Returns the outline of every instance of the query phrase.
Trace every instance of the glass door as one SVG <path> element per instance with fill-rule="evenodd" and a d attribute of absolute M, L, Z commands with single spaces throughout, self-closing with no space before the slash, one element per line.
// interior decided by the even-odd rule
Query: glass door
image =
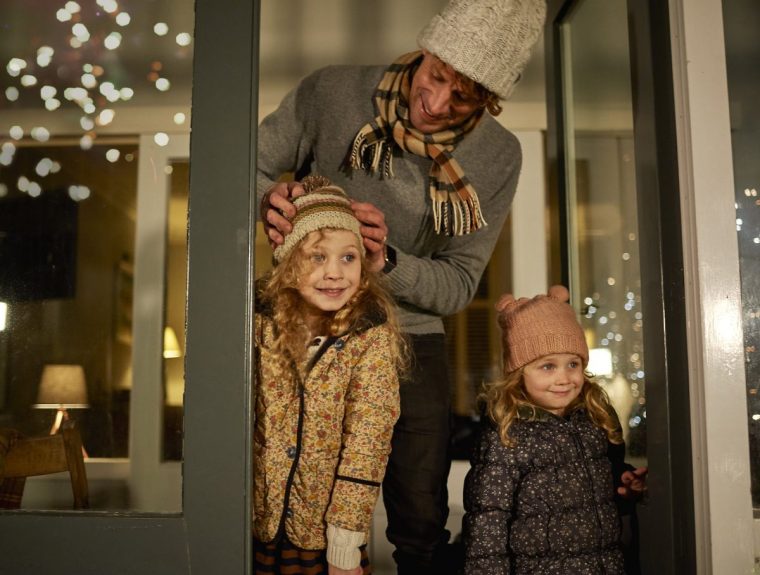
<path fill-rule="evenodd" d="M 555 280 L 570 286 L 571 300 L 584 326 L 591 353 L 589 368 L 605 388 L 622 423 L 628 463 L 650 467 L 648 499 L 638 506 L 637 518 L 624 519 L 624 539 L 634 553 L 640 537 L 640 568 L 643 573 L 682 573 L 694 571 L 693 504 L 688 380 L 678 188 L 673 123 L 672 74 L 667 73 L 669 48 L 667 4 L 652 10 L 643 3 L 620 0 L 550 1 L 546 35 L 547 51 L 548 150 L 557 209 L 561 269 L 554 272 Z"/>
<path fill-rule="evenodd" d="M 4 49 L 20 38 L 41 44 L 41 35 L 29 32 L 39 25 L 60 26 L 63 45 L 48 43 L 54 54 L 35 45 L 32 56 L 15 54 L 8 57 L 0 114 L 23 99 L 44 99 L 41 112 L 14 111 L 14 123 L 4 127 L 2 175 L 14 169 L 26 171 L 0 190 L 1 200 L 20 198 L 26 203 L 45 197 L 47 177 L 38 173 L 60 163 L 59 179 L 71 175 L 63 166 L 75 166 L 83 173 L 97 174 L 98 187 L 82 180 L 64 189 L 64 202 L 76 202 L 77 209 L 37 210 L 52 217 L 42 231 L 53 229 L 50 222 L 68 222 L 75 231 L 75 258 L 63 256 L 59 281 L 46 277 L 29 285 L 57 288 L 55 293 L 36 293 L 28 287 L 3 294 L 2 348 L 9 358 L 16 346 L 14 331 L 22 320 L 33 320 L 33 314 L 20 315 L 22 299 L 43 309 L 27 331 L 43 342 L 29 346 L 25 366 L 35 373 L 9 383 L 12 365 L 0 359 L 0 391 L 16 390 L 1 408 L 21 413 L 36 400 L 46 365 L 82 365 L 88 401 L 70 401 L 70 420 L 90 413 L 108 397 L 116 410 L 114 392 L 147 390 L 141 400 L 130 394 L 131 409 L 85 438 L 88 459 L 105 458 L 118 467 L 91 476 L 94 483 L 117 483 L 136 471 L 138 433 L 149 440 L 151 464 L 158 468 L 168 460 L 177 474 L 156 478 L 170 489 L 172 500 L 153 492 L 144 506 L 133 489 L 120 487 L 124 503 L 71 512 L 47 499 L 34 509 L 0 511 L 0 573 L 68 571 L 82 573 L 245 573 L 249 571 L 248 432 L 250 286 L 253 275 L 251 185 L 254 164 L 258 3 L 240 0 L 190 2 L 188 27 L 172 24 L 183 11 L 178 2 L 112 1 L 54 3 L 46 1 L 2 4 L 13 11 L 4 21 L 25 29 L 25 34 L 5 34 Z M 53 159 L 57 131 L 33 129 L 73 110 L 77 115 L 72 130 L 91 128 L 79 115 L 92 114 L 85 95 L 69 102 L 63 90 L 40 89 L 55 82 L 87 82 L 97 114 L 93 125 L 120 117 L 101 114 L 111 98 L 130 96 L 122 84 L 134 67 L 154 91 L 132 94 L 136 109 L 126 113 L 141 129 L 123 126 L 118 133 L 71 140 L 77 154 L 93 152 L 79 159 Z M 166 221 L 171 225 L 174 191 L 187 181 L 189 98 L 184 110 L 149 99 L 173 93 L 192 94 L 192 151 L 189 164 L 189 208 L 180 207 L 180 221 L 190 218 L 187 276 L 181 280 L 180 297 L 187 293 L 187 325 L 165 301 L 178 291 L 164 278 L 174 250 Z M 179 404 L 184 403 L 184 428 L 171 450 L 160 447 L 165 407 Z M 169 66 L 169 61 L 130 59 L 131 52 L 166 42 L 172 56 L 191 50 L 193 65 Z M 128 228 L 85 213 L 90 206 L 123 214 Z M 91 298 L 76 322 L 63 308 L 88 294 Z M 176 391 L 177 372 L 168 361 L 184 361 L 185 392 Z M 142 177 L 151 184 L 146 202 L 134 195 Z M 116 254 L 113 266 L 95 267 L 90 252 L 103 260 Z M 37 87 L 22 84 L 31 68 L 45 70 L 36 75 Z M 64 353 L 79 346 L 87 351 L 81 363 Z M 73 281 L 64 273 L 73 258 L 79 264 Z M 110 237 L 122 238 L 124 249 L 110 250 Z M 81 329 L 82 321 L 105 326 L 94 332 Z M 178 345 L 172 345 L 164 327 L 174 328 Z M 111 166 L 138 166 L 144 170 L 118 171 Z M 123 192 L 123 197 L 104 197 L 102 190 Z M 47 362 L 46 345 L 60 355 Z M 105 444 L 119 426 L 120 440 Z M 28 161 L 26 149 L 43 157 Z M 103 53 L 102 74 L 94 60 Z M 104 87 L 107 69 L 112 90 Z M 120 356 L 107 350 L 128 350 Z M 117 452 L 123 461 L 110 461 Z"/>

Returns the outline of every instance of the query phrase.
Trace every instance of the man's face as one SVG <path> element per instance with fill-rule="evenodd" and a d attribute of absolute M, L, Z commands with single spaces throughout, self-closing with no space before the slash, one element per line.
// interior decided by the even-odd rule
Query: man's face
<path fill-rule="evenodd" d="M 412 79 L 409 106 L 410 120 L 415 129 L 427 134 L 434 133 L 460 125 L 478 110 L 479 106 L 473 95 L 464 90 L 454 71 L 433 54 L 423 50 L 424 57 Z"/>

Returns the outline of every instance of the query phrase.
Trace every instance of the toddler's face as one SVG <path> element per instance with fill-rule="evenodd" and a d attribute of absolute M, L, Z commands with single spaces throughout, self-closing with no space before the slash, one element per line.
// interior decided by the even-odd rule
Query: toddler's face
<path fill-rule="evenodd" d="M 301 248 L 307 260 L 306 271 L 299 279 L 298 291 L 309 306 L 312 317 L 319 317 L 325 312 L 334 312 L 342 308 L 356 292 L 360 284 L 361 270 L 361 254 L 356 235 L 346 230 L 320 230 L 311 233 L 305 238 Z"/>
<path fill-rule="evenodd" d="M 524 367 L 523 378 L 526 391 L 533 402 L 544 409 L 560 416 L 564 415 L 567 407 L 577 398 L 581 391 L 584 383 L 583 367 L 581 358 L 574 354 L 553 354 L 542 357 Z"/>

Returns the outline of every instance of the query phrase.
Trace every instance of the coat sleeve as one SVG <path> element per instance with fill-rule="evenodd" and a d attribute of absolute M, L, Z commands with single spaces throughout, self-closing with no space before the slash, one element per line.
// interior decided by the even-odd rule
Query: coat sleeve
<path fill-rule="evenodd" d="M 464 496 L 465 515 L 463 521 L 463 534 L 465 550 L 465 575 L 510 575 L 511 556 L 508 545 L 510 524 L 513 512 L 513 503 L 520 477 L 519 469 L 510 453 L 510 449 L 501 444 L 498 434 L 493 427 L 485 429 L 473 454 L 472 465 L 465 479 Z"/>
<path fill-rule="evenodd" d="M 341 452 L 330 502 L 325 518 L 326 522 L 347 530 L 367 532 L 369 527 L 390 452 L 393 428 L 400 412 L 399 385 L 395 364 L 392 360 L 391 333 L 386 326 L 372 328 L 360 336 L 367 339 L 353 365 L 349 386 L 346 393 Z"/>

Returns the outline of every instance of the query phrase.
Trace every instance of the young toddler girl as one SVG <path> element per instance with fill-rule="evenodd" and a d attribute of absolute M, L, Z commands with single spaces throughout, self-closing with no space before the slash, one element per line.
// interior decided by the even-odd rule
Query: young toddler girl
<path fill-rule="evenodd" d="M 584 334 L 563 286 L 553 286 L 547 295 L 517 299 L 507 294 L 497 305 L 503 336 L 504 379 L 487 386 L 485 396 L 489 423 L 472 455 L 472 466 L 466 478 L 464 497 L 466 514 L 464 519 L 465 569 L 466 575 L 521 574 L 624 574 L 623 559 L 620 546 L 620 519 L 616 508 L 610 445 L 621 445 L 623 441 L 618 419 L 603 389 L 585 375 L 589 354 Z M 620 495 L 643 490 L 645 470 L 627 471 L 619 489 Z"/>
<path fill-rule="evenodd" d="M 405 348 L 394 316 L 394 305 L 364 264 L 364 250 L 358 224 L 343 190 L 316 176 L 303 180 L 305 194 L 294 201 L 298 213 L 292 218 L 293 230 L 274 252 L 275 268 L 259 285 L 256 301 L 255 330 L 256 368 L 253 455 L 254 481 L 254 573 L 357 575 L 370 573 L 365 547 L 370 522 L 390 451 L 392 431 L 399 414 L 398 375 L 404 364 Z"/>

